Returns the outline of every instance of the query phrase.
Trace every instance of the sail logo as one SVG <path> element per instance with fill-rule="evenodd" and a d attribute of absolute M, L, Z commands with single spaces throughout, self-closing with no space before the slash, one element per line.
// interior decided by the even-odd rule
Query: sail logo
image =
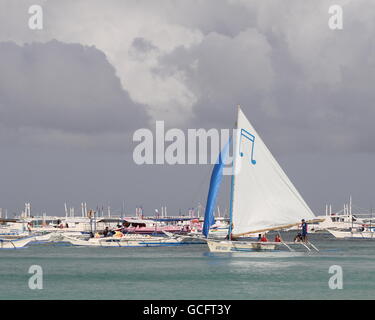
<path fill-rule="evenodd" d="M 241 147 L 243 143 L 243 139 L 244 137 L 246 143 L 246 141 L 250 141 L 251 143 L 251 151 L 249 159 L 250 157 L 250 162 L 254 165 L 256 164 L 256 160 L 254 158 L 254 150 L 255 140 L 255 136 L 248 131 L 244 129 L 241 129 L 240 133 L 239 146 L 239 153 L 241 157 L 244 157 L 244 153 L 242 148 Z"/>

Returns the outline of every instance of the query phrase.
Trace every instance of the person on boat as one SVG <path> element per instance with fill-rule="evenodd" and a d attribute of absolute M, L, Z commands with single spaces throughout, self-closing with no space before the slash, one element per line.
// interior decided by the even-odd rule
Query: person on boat
<path fill-rule="evenodd" d="M 268 242 L 268 239 L 267 239 L 265 234 L 262 235 L 264 236 L 262 236 L 260 241 L 263 242 Z"/>
<path fill-rule="evenodd" d="M 258 234 L 258 237 L 257 241 L 260 242 L 262 237 L 262 235 L 260 234 Z"/>
<path fill-rule="evenodd" d="M 294 241 L 295 242 L 301 242 L 302 241 L 302 237 L 301 233 L 299 233 L 295 236 Z"/>
<path fill-rule="evenodd" d="M 107 226 L 103 232 L 103 236 L 106 237 L 107 237 L 109 232 L 109 228 Z"/>
<path fill-rule="evenodd" d="M 301 220 L 302 224 L 301 222 L 302 234 L 302 240 L 303 242 L 307 242 L 307 224 L 304 219 Z"/>
<path fill-rule="evenodd" d="M 275 237 L 274 242 L 281 242 L 281 238 L 279 234 L 278 233 Z"/>

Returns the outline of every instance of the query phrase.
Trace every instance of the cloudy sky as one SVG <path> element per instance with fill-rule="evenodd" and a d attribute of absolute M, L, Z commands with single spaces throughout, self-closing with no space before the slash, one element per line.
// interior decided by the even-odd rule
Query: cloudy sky
<path fill-rule="evenodd" d="M 147 214 L 165 204 L 171 214 L 205 202 L 211 167 L 207 165 L 134 165 L 132 134 L 139 128 L 154 128 L 156 120 L 166 120 L 166 126 L 178 128 L 232 128 L 235 117 L 235 106 L 239 104 L 312 209 L 318 215 L 329 201 L 339 210 L 352 194 L 355 204 L 367 209 L 375 205 L 375 124 L 375 2 L 371 0 L 185 0 L 132 1 L 128 0 L 38 0 L 43 9 L 43 30 L 29 29 L 29 8 L 36 0 L 0 0 L 0 207 L 7 208 L 9 213 L 18 212 L 26 201 L 31 201 L 33 213 L 63 214 L 64 201 L 79 210 L 80 201 L 86 201 L 90 207 L 110 204 L 114 210 L 121 208 L 123 200 L 128 211 L 142 204 Z M 343 30 L 332 30 L 328 27 L 329 7 L 333 4 L 342 5 L 344 17 Z M 222 195 L 220 205 L 227 206 L 227 197 Z"/>

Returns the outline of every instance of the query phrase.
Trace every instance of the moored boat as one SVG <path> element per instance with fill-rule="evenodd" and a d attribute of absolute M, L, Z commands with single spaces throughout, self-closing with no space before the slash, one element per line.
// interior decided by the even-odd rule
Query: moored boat
<path fill-rule="evenodd" d="M 16 249 L 24 247 L 31 242 L 35 241 L 35 237 L 34 236 L 30 236 L 30 237 L 21 238 L 17 239 L 0 239 L 0 249 Z"/>
<path fill-rule="evenodd" d="M 356 228 L 352 228 L 345 230 L 340 230 L 328 229 L 328 230 L 335 238 L 340 239 L 375 239 L 375 229 L 373 228 L 367 228 L 360 227 Z"/>
<path fill-rule="evenodd" d="M 101 237 L 94 237 L 87 240 L 84 240 L 69 236 L 65 235 L 61 241 L 66 241 L 76 246 L 104 247 L 146 247 L 169 246 L 184 245 L 194 243 L 194 241 L 189 241 L 189 238 L 181 237 L 160 236 L 156 236 L 136 234 L 125 234 L 121 236 Z"/>

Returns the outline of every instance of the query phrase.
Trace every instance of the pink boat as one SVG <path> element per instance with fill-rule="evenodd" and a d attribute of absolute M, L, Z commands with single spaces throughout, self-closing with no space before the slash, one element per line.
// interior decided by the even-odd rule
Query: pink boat
<path fill-rule="evenodd" d="M 141 226 L 137 226 L 135 227 L 128 227 L 121 229 L 125 232 L 129 233 L 146 234 L 164 233 L 164 231 L 174 233 L 183 232 L 187 232 L 186 228 L 184 228 L 180 226 L 161 226 L 151 227 Z"/>
<path fill-rule="evenodd" d="M 127 233 L 146 234 L 163 234 L 164 232 L 177 233 L 182 233 L 191 231 L 189 225 L 183 225 L 185 226 L 177 225 L 160 225 L 154 221 L 150 220 L 130 220 L 130 219 L 123 222 L 123 228 L 121 228 L 122 231 Z"/>

